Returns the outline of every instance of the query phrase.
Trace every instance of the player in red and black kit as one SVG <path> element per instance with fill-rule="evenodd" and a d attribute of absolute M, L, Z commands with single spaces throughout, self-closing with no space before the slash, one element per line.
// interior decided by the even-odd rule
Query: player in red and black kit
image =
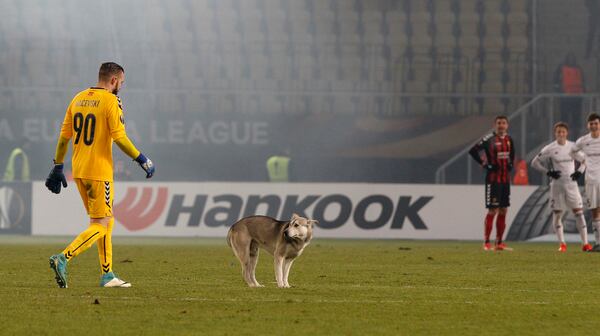
<path fill-rule="evenodd" d="M 497 116 L 495 119 L 495 131 L 483 137 L 481 141 L 472 147 L 469 152 L 473 159 L 481 165 L 486 171 L 485 194 L 485 201 L 488 212 L 485 218 L 484 250 L 488 251 L 493 249 L 490 243 L 490 237 L 493 226 L 494 219 L 497 215 L 496 224 L 496 233 L 497 235 L 495 247 L 496 250 L 503 250 L 508 249 L 502 240 L 506 225 L 506 217 L 507 209 L 510 205 L 510 173 L 513 167 L 515 153 L 513 139 L 507 134 L 508 126 L 508 120 L 506 116 Z"/>

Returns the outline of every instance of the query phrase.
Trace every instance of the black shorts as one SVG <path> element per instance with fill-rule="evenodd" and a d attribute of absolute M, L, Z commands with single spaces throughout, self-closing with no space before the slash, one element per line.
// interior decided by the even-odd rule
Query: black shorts
<path fill-rule="evenodd" d="M 486 208 L 505 208 L 510 206 L 510 183 L 486 183 L 485 188 L 485 200 Z"/>

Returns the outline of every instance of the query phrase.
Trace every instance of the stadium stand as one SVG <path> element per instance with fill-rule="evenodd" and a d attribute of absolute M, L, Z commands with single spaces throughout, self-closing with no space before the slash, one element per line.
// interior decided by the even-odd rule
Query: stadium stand
<path fill-rule="evenodd" d="M 515 111 L 532 92 L 532 0 L 235 0 L 144 0 L 98 2 L 92 10 L 114 13 L 105 31 L 99 32 L 88 23 L 96 19 L 73 16 L 76 1 L 54 6 L 39 0 L 35 6 L 16 0 L 4 0 L 2 9 L 5 17 L 0 24 L 0 81 L 2 110 L 33 108 L 36 102 L 46 102 L 42 108 L 51 111 L 62 110 L 73 91 L 90 84 L 99 61 L 115 58 L 122 60 L 129 74 L 123 95 L 129 113 L 134 118 L 159 116 L 164 109 L 182 115 L 186 113 L 256 116 L 295 116 L 336 115 L 353 118 L 372 116 L 384 122 L 426 118 L 428 124 L 443 116 L 446 124 L 436 124 L 434 131 L 449 135 L 457 125 L 467 125 L 482 134 L 488 126 L 485 116 Z M 538 72 L 542 83 L 550 82 L 547 75 L 564 56 L 559 44 L 568 41 L 567 35 L 585 28 L 585 22 L 577 22 L 573 31 L 544 31 L 543 37 L 558 36 L 561 43 L 542 52 Z M 558 18 L 566 5 L 559 1 L 549 1 L 539 8 L 545 16 Z M 450 136 L 448 147 L 461 147 L 466 140 Z M 35 97 L 25 104 L 20 104 L 26 91 Z M 419 135 L 416 129 L 403 129 L 404 136 Z M 50 88 L 61 94 L 48 98 Z M 440 156 L 453 150 L 449 148 L 438 152 Z M 583 63 L 587 72 L 592 63 Z M 129 15 L 135 15 L 136 19 L 128 22 Z M 574 6 L 585 7 L 579 0 Z M 540 28 L 551 26 L 543 22 Z"/>
<path fill-rule="evenodd" d="M 265 111 L 273 110 L 272 97 L 262 97 L 262 91 L 276 89 L 310 93 L 311 89 L 335 93 L 339 92 L 438 93 L 457 94 L 474 93 L 529 93 L 527 78 L 515 74 L 528 72 L 529 1 L 490 0 L 440 1 L 368 1 L 303 0 L 297 1 L 267 0 L 240 1 L 182 0 L 165 2 L 153 0 L 145 4 L 141 23 L 116 31 L 111 37 L 102 36 L 88 27 L 76 27 L 78 20 L 58 20 L 53 18 L 69 15 L 69 7 L 59 9 L 48 5 L 29 8 L 20 1 L 7 1 L 5 10 L 9 19 L 0 28 L 11 40 L 2 39 L 2 57 L 15 67 L 1 69 L 2 85 L 17 83 L 26 87 L 50 86 L 57 80 L 70 86 L 79 85 L 81 71 L 88 65 L 83 56 L 94 51 L 113 48 L 111 38 L 125 46 L 113 52 L 120 53 L 137 75 L 129 80 L 130 87 L 145 89 L 152 82 L 160 89 L 257 90 Z M 454 97 L 450 111 L 447 102 L 434 102 L 430 99 L 414 98 L 403 104 L 397 104 L 389 100 L 380 111 L 384 115 L 449 114 L 490 114 L 507 111 L 511 108 L 506 101 L 480 100 L 476 109 L 464 111 L 470 104 L 460 104 Z M 353 100 L 335 96 L 331 112 L 347 114 Z M 64 41 L 54 37 L 78 29 L 82 38 L 77 41 Z M 13 31 L 26 14 L 33 24 L 22 27 L 22 38 L 15 38 Z M 140 1 L 121 4 L 123 11 L 134 10 Z M 376 105 L 379 98 L 371 94 L 371 105 Z M 91 38 L 97 39 L 96 45 L 82 42 Z M 290 95 L 283 94 L 283 100 L 292 99 Z"/>

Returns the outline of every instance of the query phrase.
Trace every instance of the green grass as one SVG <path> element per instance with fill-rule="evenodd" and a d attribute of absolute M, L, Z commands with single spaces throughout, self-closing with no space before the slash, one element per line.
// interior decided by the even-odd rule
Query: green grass
<path fill-rule="evenodd" d="M 291 289 L 276 289 L 271 256 L 262 251 L 256 277 L 266 288 L 248 288 L 242 280 L 240 266 L 223 239 L 133 239 L 115 238 L 115 272 L 135 286 L 129 289 L 103 289 L 98 287 L 100 276 L 95 246 L 69 263 L 69 289 L 58 289 L 48 266 L 48 256 L 58 251 L 68 242 L 67 238 L 38 239 L 0 236 L 1 269 L 0 304 L 0 334 L 127 335 L 207 334 L 224 335 L 317 335 L 330 334 L 353 335 L 562 335 L 590 334 L 600 329 L 600 320 L 595 312 L 600 294 L 600 254 L 586 254 L 579 252 L 577 244 L 571 244 L 566 254 L 555 253 L 556 244 L 513 244 L 514 252 L 481 252 L 479 243 L 451 242 L 332 240 L 315 240 L 295 263 L 290 276 Z"/>

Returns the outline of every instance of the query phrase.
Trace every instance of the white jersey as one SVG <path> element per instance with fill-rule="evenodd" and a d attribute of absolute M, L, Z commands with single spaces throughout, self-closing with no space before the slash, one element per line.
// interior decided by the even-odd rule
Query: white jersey
<path fill-rule="evenodd" d="M 586 167 L 585 184 L 600 184 L 600 137 L 594 138 L 589 134 L 588 134 L 578 139 L 575 144 L 572 151 L 572 155 L 576 155 L 576 153 L 581 152 L 585 155 L 585 163 Z"/>
<path fill-rule="evenodd" d="M 532 167 L 544 173 L 550 170 L 560 171 L 561 175 L 558 180 L 551 179 L 551 183 L 562 183 L 560 184 L 574 183 L 570 176 L 575 172 L 575 162 L 571 153 L 575 151 L 574 147 L 575 143 L 568 141 L 563 145 L 560 145 L 556 140 L 543 148 L 537 156 L 531 162 Z M 574 154 L 579 161 L 583 160 L 583 156 L 579 154 Z M 584 168 L 583 166 L 579 168 L 581 172 Z"/>

